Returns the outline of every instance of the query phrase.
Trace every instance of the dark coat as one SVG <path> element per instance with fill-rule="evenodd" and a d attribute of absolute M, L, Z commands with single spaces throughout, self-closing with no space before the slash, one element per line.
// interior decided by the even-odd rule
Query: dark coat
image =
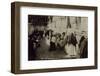
<path fill-rule="evenodd" d="M 82 36 L 79 42 L 79 49 L 80 47 L 82 42 L 85 38 L 86 37 Z"/>
<path fill-rule="evenodd" d="M 87 58 L 88 56 L 88 41 L 89 40 L 85 39 L 81 42 L 80 47 L 80 58 Z"/>
<path fill-rule="evenodd" d="M 71 36 L 71 42 L 75 47 L 77 43 L 77 41 L 76 36 L 72 33 Z"/>

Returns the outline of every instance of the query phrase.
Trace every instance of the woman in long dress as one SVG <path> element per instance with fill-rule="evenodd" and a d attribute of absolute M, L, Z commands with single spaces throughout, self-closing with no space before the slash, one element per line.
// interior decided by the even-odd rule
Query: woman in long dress
<path fill-rule="evenodd" d="M 74 32 L 73 34 L 72 32 L 71 37 L 71 43 L 73 46 L 73 55 L 71 56 L 76 57 L 77 57 L 77 43 L 78 43 Z"/>
<path fill-rule="evenodd" d="M 73 33 L 71 28 L 70 27 L 67 31 L 66 38 L 65 37 L 66 41 L 65 39 L 66 43 L 65 47 L 66 57 L 70 57 L 68 58 L 75 56 L 76 54 L 75 46 L 74 46 L 72 42 L 73 42 L 72 38 L 73 40 L 72 35 Z"/>
<path fill-rule="evenodd" d="M 71 50 L 71 29 L 68 29 L 65 36 L 66 45 L 65 46 L 66 57 L 69 57 L 71 53 L 70 48 Z"/>

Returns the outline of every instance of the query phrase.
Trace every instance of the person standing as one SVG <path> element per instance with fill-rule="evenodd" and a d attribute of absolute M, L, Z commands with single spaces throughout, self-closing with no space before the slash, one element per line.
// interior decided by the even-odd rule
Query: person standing
<path fill-rule="evenodd" d="M 71 28 L 68 28 L 68 29 L 66 33 L 65 38 L 66 43 L 65 46 L 66 57 L 71 57 L 73 48 L 72 46 L 73 46 L 71 43 L 71 35 L 72 31 Z"/>
<path fill-rule="evenodd" d="M 55 35 L 52 35 L 50 43 L 50 51 L 55 51 L 56 49 L 56 39 Z"/>
<path fill-rule="evenodd" d="M 88 47 L 87 49 L 88 45 L 88 39 L 86 38 L 81 42 L 80 49 L 80 58 L 87 58 L 88 56 Z"/>
<path fill-rule="evenodd" d="M 77 48 L 76 44 L 77 46 L 77 40 L 74 32 L 73 34 L 72 32 L 71 37 L 71 43 L 73 48 L 72 52 L 72 56 L 75 57 L 77 56 L 77 51 L 76 46 Z"/>

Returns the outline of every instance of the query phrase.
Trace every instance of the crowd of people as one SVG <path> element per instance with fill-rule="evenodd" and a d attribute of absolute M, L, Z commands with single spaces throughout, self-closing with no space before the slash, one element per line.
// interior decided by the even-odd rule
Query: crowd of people
<path fill-rule="evenodd" d="M 31 56 L 32 54 L 32 58 L 28 59 L 30 60 L 31 59 L 35 59 L 36 55 L 36 53 L 35 53 L 38 48 L 41 47 L 41 41 L 44 39 L 46 43 L 49 47 L 50 48 L 46 51 L 59 51 L 57 52 L 61 51 L 64 51 L 66 53 L 66 57 L 72 58 L 71 57 L 83 58 L 87 58 L 88 54 L 88 49 L 87 51 L 88 47 L 87 49 L 88 45 L 88 40 L 86 39 L 88 39 L 86 35 L 85 34 L 84 35 L 85 31 L 82 31 L 80 38 L 81 39 L 77 39 L 77 35 L 75 31 L 74 33 L 70 28 L 65 32 L 59 33 L 55 32 L 52 30 L 38 31 L 40 30 L 34 30 L 32 34 L 28 36 L 29 53 Z"/>

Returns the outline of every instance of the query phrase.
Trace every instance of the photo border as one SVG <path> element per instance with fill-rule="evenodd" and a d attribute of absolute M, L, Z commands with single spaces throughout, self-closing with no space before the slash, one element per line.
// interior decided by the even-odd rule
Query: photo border
<path fill-rule="evenodd" d="M 63 71 L 67 71 L 80 70 L 93 69 L 97 69 L 97 64 L 98 66 L 97 61 L 97 32 L 98 34 L 97 27 L 98 29 L 97 24 L 97 7 L 91 6 L 83 6 L 77 5 L 79 6 L 75 5 L 67 5 L 55 4 L 39 3 L 19 2 L 14 2 L 12 3 L 11 4 L 11 72 L 16 74 L 31 73 L 35 73 L 46 72 L 50 72 Z M 94 20 L 94 35 L 95 33 L 94 40 L 94 52 L 95 50 L 94 57 L 95 55 L 94 60 L 94 65 L 92 66 L 87 66 L 73 67 L 69 67 L 55 68 L 51 68 L 47 69 L 49 68 L 43 69 L 35 69 L 31 70 L 33 69 L 29 70 L 31 69 L 24 70 L 20 70 L 20 7 L 23 7 L 21 6 L 36 7 L 40 7 L 44 8 L 42 7 L 49 8 L 53 8 L 60 9 L 58 8 L 63 9 L 72 9 L 87 10 L 94 11 L 94 17 L 95 15 Z"/>

